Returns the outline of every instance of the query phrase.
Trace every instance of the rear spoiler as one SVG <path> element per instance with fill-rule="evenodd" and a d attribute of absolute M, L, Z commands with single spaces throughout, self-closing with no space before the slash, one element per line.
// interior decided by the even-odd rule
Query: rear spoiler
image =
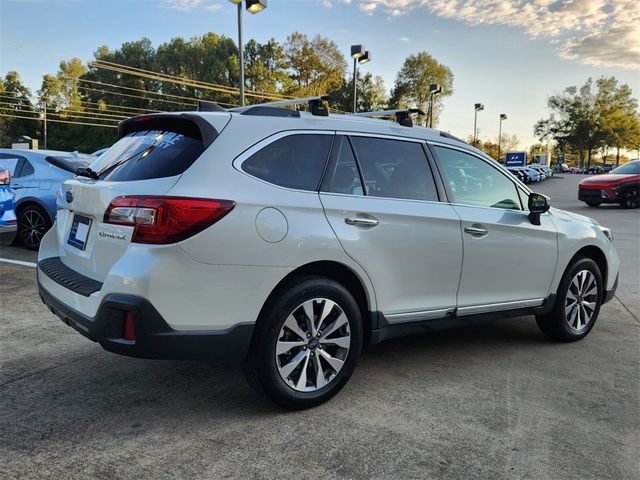
<path fill-rule="evenodd" d="M 193 138 L 201 140 L 206 148 L 215 140 L 219 132 L 206 120 L 199 115 L 187 113 L 179 114 L 152 114 L 133 117 L 122 121 L 118 126 L 118 140 L 130 133 L 139 131 L 152 130 L 166 130 L 178 133 Z"/>

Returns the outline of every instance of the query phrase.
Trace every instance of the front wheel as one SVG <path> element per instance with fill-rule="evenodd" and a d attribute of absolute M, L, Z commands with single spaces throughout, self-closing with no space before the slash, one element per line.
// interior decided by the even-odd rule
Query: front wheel
<path fill-rule="evenodd" d="M 258 393 L 264 394 L 277 404 L 290 409 L 303 409 L 313 407 L 330 399 L 344 387 L 355 368 L 361 351 L 363 339 L 361 314 L 357 303 L 349 291 L 339 283 L 325 277 L 305 277 L 280 288 L 274 301 L 267 305 L 256 325 L 248 357 L 243 364 L 243 369 L 249 383 Z"/>
<path fill-rule="evenodd" d="M 635 208 L 639 208 L 640 204 L 639 197 L 639 191 L 638 187 L 630 187 L 623 193 L 622 204 L 623 208 L 631 209 Z"/>
<path fill-rule="evenodd" d="M 560 283 L 554 308 L 549 314 L 536 316 L 537 325 L 543 333 L 553 339 L 566 342 L 579 340 L 585 337 L 592 329 L 598 316 L 603 297 L 603 288 L 602 275 L 598 266 L 594 261 L 588 258 L 579 258 L 568 268 Z"/>

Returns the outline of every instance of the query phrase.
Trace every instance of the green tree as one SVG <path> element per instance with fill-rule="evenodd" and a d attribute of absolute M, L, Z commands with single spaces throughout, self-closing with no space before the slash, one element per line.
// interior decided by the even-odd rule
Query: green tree
<path fill-rule="evenodd" d="M 389 101 L 383 78 L 379 76 L 374 76 L 368 72 L 366 74 L 358 76 L 357 91 L 357 110 L 361 112 L 368 111 L 372 111 L 385 109 Z M 353 108 L 353 78 L 348 81 L 344 78 L 339 89 L 331 93 L 333 101 L 332 107 L 345 112 L 351 112 Z"/>
<path fill-rule="evenodd" d="M 390 104 L 391 108 L 397 108 L 414 107 L 419 108 L 428 114 L 430 96 L 429 85 L 434 84 L 442 85 L 442 93 L 434 97 L 433 114 L 433 126 L 438 124 L 439 116 L 443 108 L 442 99 L 453 94 L 453 75 L 450 69 L 436 60 L 426 52 L 421 52 L 406 58 L 402 67 L 397 75 L 394 87 L 391 94 Z M 426 122 L 427 114 L 421 121 Z"/>
<path fill-rule="evenodd" d="M 633 135 L 637 135 L 638 128 L 638 101 L 632 97 L 632 89 L 626 84 L 620 85 L 615 77 L 603 77 L 596 82 L 597 88 L 596 106 L 600 115 L 599 123 L 603 132 L 602 153 L 604 164 L 610 148 L 616 149 L 616 164 L 620 164 L 620 150 L 626 146 Z"/>
<path fill-rule="evenodd" d="M 259 92 L 273 94 L 279 93 L 290 88 L 290 79 L 287 72 L 288 63 L 284 47 L 273 38 L 264 44 L 260 44 L 254 40 L 250 40 L 245 47 L 245 79 L 247 88 Z"/>
<path fill-rule="evenodd" d="M 591 78 L 580 88 L 573 86 L 567 88 L 560 94 L 549 97 L 548 105 L 552 112 L 549 118 L 538 121 L 534 127 L 534 132 L 541 140 L 552 139 L 557 143 L 558 148 L 562 153 L 566 149 L 577 151 L 581 168 L 585 163 L 585 152 L 587 165 L 591 165 L 594 152 L 602 148 L 605 154 L 608 147 L 624 148 L 629 138 L 633 137 L 637 116 L 637 101 L 631 97 L 631 89 L 626 85 L 619 85 L 614 77 L 600 79 L 594 83 Z"/>
<path fill-rule="evenodd" d="M 10 146 L 11 138 L 20 135 L 26 135 L 34 138 L 38 138 L 39 130 L 39 123 L 37 113 L 32 104 L 30 90 L 22 84 L 18 73 L 10 70 L 0 82 L 0 141 L 3 146 Z M 33 120 L 19 117 L 33 117 Z"/>
<path fill-rule="evenodd" d="M 301 97 L 325 94 L 336 90 L 341 87 L 347 67 L 347 62 L 334 41 L 317 35 L 310 41 L 306 35 L 294 31 L 288 38 L 284 48 L 288 63 L 288 71 L 291 81 L 285 90 L 287 94 Z"/>

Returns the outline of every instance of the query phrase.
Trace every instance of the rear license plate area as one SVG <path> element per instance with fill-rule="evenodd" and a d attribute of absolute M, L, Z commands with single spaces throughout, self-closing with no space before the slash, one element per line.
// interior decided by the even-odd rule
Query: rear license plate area
<path fill-rule="evenodd" d="M 75 213 L 73 220 L 67 243 L 72 246 L 81 250 L 85 250 L 88 236 L 92 221 L 91 219 Z"/>

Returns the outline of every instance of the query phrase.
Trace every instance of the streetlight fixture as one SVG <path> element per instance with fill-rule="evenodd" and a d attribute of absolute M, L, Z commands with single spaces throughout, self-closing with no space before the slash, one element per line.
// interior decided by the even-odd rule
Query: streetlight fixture
<path fill-rule="evenodd" d="M 353 79 L 353 113 L 356 113 L 357 107 L 357 64 L 363 64 L 368 63 L 372 58 L 371 52 L 364 49 L 363 45 L 351 45 L 351 56 L 353 59 L 354 66 Z"/>
<path fill-rule="evenodd" d="M 443 87 L 438 84 L 430 84 L 429 90 L 430 94 L 429 117 L 429 128 L 433 128 L 433 106 L 434 96 L 442 93 L 442 88 Z"/>
<path fill-rule="evenodd" d="M 473 142 L 473 146 L 475 147 L 477 142 L 477 115 L 478 111 L 480 111 L 484 110 L 484 105 L 481 103 L 477 103 L 475 104 L 474 123 L 474 134 L 473 138 L 474 138 Z"/>
<path fill-rule="evenodd" d="M 501 156 L 501 129 L 502 121 L 507 119 L 507 115 L 505 113 L 501 113 L 499 117 L 499 128 L 498 149 L 498 159 L 497 157 L 498 162 L 500 162 Z"/>
<path fill-rule="evenodd" d="M 239 58 L 240 80 L 239 90 L 240 102 L 239 100 L 240 106 L 244 106 L 244 89 L 245 85 L 244 72 L 244 52 L 243 33 L 242 10 L 242 6 L 243 0 L 228 0 L 233 4 L 237 5 L 238 38 Z M 267 0 L 245 0 L 246 8 L 249 13 L 256 14 L 267 8 Z"/>

